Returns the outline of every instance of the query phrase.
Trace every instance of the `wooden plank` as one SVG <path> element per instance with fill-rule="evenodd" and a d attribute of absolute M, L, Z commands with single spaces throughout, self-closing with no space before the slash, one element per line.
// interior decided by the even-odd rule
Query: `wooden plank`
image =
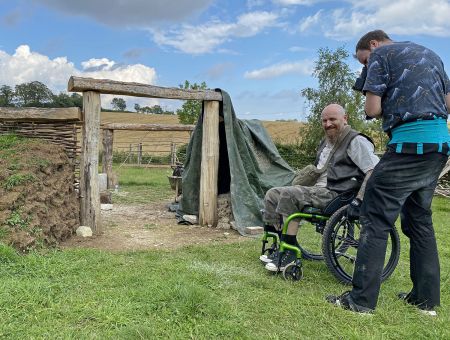
<path fill-rule="evenodd" d="M 102 168 L 102 172 L 107 174 L 107 188 L 112 189 L 114 185 L 113 174 L 112 165 L 113 167 L 113 150 L 114 130 L 104 129 L 103 132 L 103 151 Z"/>
<path fill-rule="evenodd" d="M 116 123 L 108 123 L 101 126 L 102 129 L 117 130 L 123 130 L 146 131 L 193 131 L 196 125 L 171 124 L 173 125 L 167 124 L 150 124 Z"/>
<path fill-rule="evenodd" d="M 219 148 L 219 101 L 205 101 L 204 105 L 203 126 L 202 143 L 201 168 L 200 187 L 199 225 L 205 225 L 214 227 L 218 224 L 217 204 L 218 182 Z"/>
<path fill-rule="evenodd" d="M 42 108 L 28 107 L 24 108 L 4 107 L 0 107 L 0 120 L 17 121 L 34 121 L 38 122 L 47 121 L 81 121 L 81 112 L 80 108 L 76 107 L 64 108 Z"/>
<path fill-rule="evenodd" d="M 197 90 L 174 88 L 169 88 L 139 83 L 114 81 L 107 79 L 100 79 L 86 78 L 71 76 L 68 83 L 68 91 L 73 92 L 96 91 L 105 94 L 111 94 L 133 96 L 139 97 L 156 98 L 178 99 L 185 100 L 193 99 L 198 100 L 211 100 L 222 101 L 222 97 L 221 93 L 210 90 Z"/>
<path fill-rule="evenodd" d="M 82 131 L 82 154 L 80 168 L 80 219 L 83 226 L 91 227 L 92 231 L 97 234 L 101 231 L 100 208 L 100 201 L 98 177 L 98 162 L 99 142 L 100 120 L 100 95 L 98 92 L 88 91 L 83 93 L 83 108 L 85 120 Z"/>

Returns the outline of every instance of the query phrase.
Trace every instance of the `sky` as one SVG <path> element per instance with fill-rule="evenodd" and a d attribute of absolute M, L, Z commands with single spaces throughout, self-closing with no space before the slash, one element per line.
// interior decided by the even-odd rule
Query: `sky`
<path fill-rule="evenodd" d="M 362 68 L 352 56 L 355 45 L 361 36 L 370 30 L 383 29 L 395 41 L 409 40 L 427 46 L 440 55 L 448 74 L 450 66 L 450 0 L 350 0 L 340 1 L 318 0 L 177 0 L 0 0 L 0 85 L 15 85 L 36 80 L 46 84 L 54 93 L 65 92 L 70 75 L 175 87 L 187 80 L 193 83 L 206 82 L 209 88 L 220 88 L 230 94 L 236 114 L 242 119 L 278 120 L 287 119 L 305 120 L 309 108 L 301 94 L 301 89 L 318 86 L 312 74 L 319 48 L 337 49 L 342 46 L 349 51 L 348 63 L 355 72 Z M 175 110 L 181 106 L 181 101 L 124 97 L 128 110 L 134 110 L 134 105 L 160 105 L 167 110 Z M 102 96 L 102 107 L 110 107 L 111 96 Z"/>

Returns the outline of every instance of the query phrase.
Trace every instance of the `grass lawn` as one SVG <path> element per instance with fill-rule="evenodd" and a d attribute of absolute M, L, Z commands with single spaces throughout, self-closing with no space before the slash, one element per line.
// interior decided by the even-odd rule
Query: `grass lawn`
<path fill-rule="evenodd" d="M 270 275 L 259 262 L 260 240 L 249 239 L 239 243 L 225 245 L 213 242 L 210 246 L 193 246 L 174 251 L 155 250 L 138 252 L 114 253 L 92 250 L 53 250 L 21 256 L 10 248 L 0 244 L 0 338 L 13 339 L 144 339 L 160 338 L 181 339 L 191 338 L 200 339 L 230 338 L 247 339 L 303 338 L 308 339 L 401 339 L 450 338 L 450 292 L 449 288 L 450 248 L 450 237 L 447 230 L 450 201 L 442 198 L 434 198 L 434 218 L 441 259 L 442 277 L 442 303 L 437 319 L 421 315 L 416 309 L 397 300 L 396 293 L 410 288 L 407 240 L 403 236 L 401 260 L 392 277 L 383 285 L 376 314 L 369 316 L 359 315 L 338 309 L 324 301 L 324 296 L 331 293 L 339 293 L 349 288 L 337 283 L 321 262 L 304 261 L 304 279 L 298 282 L 286 282 L 279 276 Z M 127 181 L 122 177 L 123 187 L 148 186 L 134 173 Z M 168 170 L 164 168 L 159 175 L 160 180 L 153 186 L 169 186 L 165 175 Z M 169 197 L 173 193 L 165 188 Z"/>

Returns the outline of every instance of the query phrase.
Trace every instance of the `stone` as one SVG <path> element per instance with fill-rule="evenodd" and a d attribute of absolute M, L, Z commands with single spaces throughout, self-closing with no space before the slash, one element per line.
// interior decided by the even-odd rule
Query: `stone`
<path fill-rule="evenodd" d="M 113 204 L 101 204 L 101 210 L 109 211 L 113 209 Z"/>
<path fill-rule="evenodd" d="M 89 227 L 85 226 L 81 226 L 77 228 L 76 232 L 77 236 L 84 237 L 92 237 L 92 229 Z"/>
<path fill-rule="evenodd" d="M 193 224 L 198 224 L 198 219 L 196 215 L 182 215 L 183 219 Z"/>
<path fill-rule="evenodd" d="M 252 235 L 260 234 L 263 233 L 263 227 L 258 226 L 254 226 L 252 227 L 246 227 L 245 230 L 246 233 Z"/>

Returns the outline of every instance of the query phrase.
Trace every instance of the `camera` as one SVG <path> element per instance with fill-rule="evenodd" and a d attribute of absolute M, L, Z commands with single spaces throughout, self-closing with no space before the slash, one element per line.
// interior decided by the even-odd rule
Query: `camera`
<path fill-rule="evenodd" d="M 364 86 L 367 76 L 367 66 L 364 66 L 359 77 L 356 79 L 355 83 L 352 88 L 354 90 L 360 92 L 364 95 L 366 94 L 366 91 L 363 91 Z"/>

